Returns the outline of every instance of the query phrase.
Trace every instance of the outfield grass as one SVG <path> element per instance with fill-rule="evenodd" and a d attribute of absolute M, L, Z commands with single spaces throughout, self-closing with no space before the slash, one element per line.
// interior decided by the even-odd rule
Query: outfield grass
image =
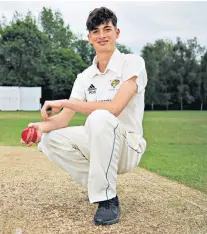
<path fill-rule="evenodd" d="M 141 161 L 140 166 L 161 175 L 196 188 L 207 193 L 207 112 L 189 111 L 184 111 L 182 112 L 145 112 L 144 125 L 144 134 L 148 144 L 146 152 Z M 0 112 L 0 126 L 1 130 L 0 141 L 0 145 L 20 145 L 20 136 L 22 129 L 26 127 L 29 122 L 41 121 L 39 112 Z M 86 116 L 77 113 L 70 125 L 80 125 L 84 123 Z"/>
<path fill-rule="evenodd" d="M 141 161 L 140 166 L 149 170 L 196 188 L 205 192 L 207 192 L 207 112 L 187 111 L 182 112 L 146 112 L 144 122 L 144 133 L 146 140 L 147 138 L 148 146 L 146 152 Z"/>

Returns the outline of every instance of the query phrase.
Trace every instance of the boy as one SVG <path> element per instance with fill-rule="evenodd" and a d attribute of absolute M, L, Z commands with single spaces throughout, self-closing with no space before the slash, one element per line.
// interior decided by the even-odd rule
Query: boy
<path fill-rule="evenodd" d="M 38 133 L 38 149 L 44 153 L 48 158 L 67 172 L 78 182 L 88 189 L 88 196 L 91 203 L 98 203 L 98 208 L 94 217 L 94 223 L 97 225 L 107 225 L 117 223 L 120 218 L 120 206 L 118 197 L 116 191 L 117 174 L 125 173 L 131 170 L 137 166 L 146 148 L 146 142 L 143 137 L 142 121 L 144 110 L 144 99 L 145 87 L 147 83 L 147 77 L 144 60 L 140 57 L 131 54 L 127 55 L 120 53 L 116 48 L 116 39 L 120 36 L 120 31 L 117 27 L 117 17 L 112 11 L 104 7 L 94 9 L 90 14 L 86 23 L 88 31 L 88 38 L 97 53 L 91 66 L 78 75 L 73 87 L 69 100 L 46 101 L 41 110 L 41 114 L 44 120 L 43 122 L 29 124 L 29 126 L 35 128 Z M 68 127 L 68 124 L 72 118 L 76 111 L 88 115 L 85 126 Z M 63 108 L 60 113 L 51 117 L 47 112 L 50 107 L 52 115 Z"/>

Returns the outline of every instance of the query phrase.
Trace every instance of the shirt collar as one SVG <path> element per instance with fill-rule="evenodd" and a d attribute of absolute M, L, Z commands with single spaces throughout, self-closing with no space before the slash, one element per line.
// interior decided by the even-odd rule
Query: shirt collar
<path fill-rule="evenodd" d="M 119 69 L 119 67 L 120 55 L 121 55 L 120 51 L 116 48 L 110 59 L 110 60 L 106 68 L 105 73 L 108 70 L 114 71 L 114 72 L 118 73 Z M 93 78 L 95 75 L 104 74 L 100 72 L 97 66 L 97 56 L 95 56 L 93 60 L 92 68 L 93 66 L 93 68 L 90 78 Z"/>

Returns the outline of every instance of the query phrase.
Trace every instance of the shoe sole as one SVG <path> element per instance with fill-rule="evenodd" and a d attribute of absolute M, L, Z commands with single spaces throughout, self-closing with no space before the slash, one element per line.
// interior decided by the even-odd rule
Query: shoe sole
<path fill-rule="evenodd" d="M 107 221 L 99 221 L 101 222 L 94 220 L 94 222 L 96 226 L 103 225 L 110 225 L 118 223 L 120 219 L 120 214 L 116 219 Z"/>

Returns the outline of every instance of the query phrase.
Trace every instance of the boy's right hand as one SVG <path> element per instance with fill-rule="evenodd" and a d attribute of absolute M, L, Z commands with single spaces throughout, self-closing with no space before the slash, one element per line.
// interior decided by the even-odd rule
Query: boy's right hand
<path fill-rule="evenodd" d="M 36 130 L 37 134 L 37 138 L 35 144 L 39 143 L 41 141 L 42 133 L 43 133 L 40 127 L 39 123 L 32 123 L 28 124 L 28 127 L 34 128 Z M 21 139 L 21 143 L 24 144 L 25 144 L 29 147 L 33 145 L 33 142 L 29 142 L 27 145 L 23 140 L 24 139 Z"/>

